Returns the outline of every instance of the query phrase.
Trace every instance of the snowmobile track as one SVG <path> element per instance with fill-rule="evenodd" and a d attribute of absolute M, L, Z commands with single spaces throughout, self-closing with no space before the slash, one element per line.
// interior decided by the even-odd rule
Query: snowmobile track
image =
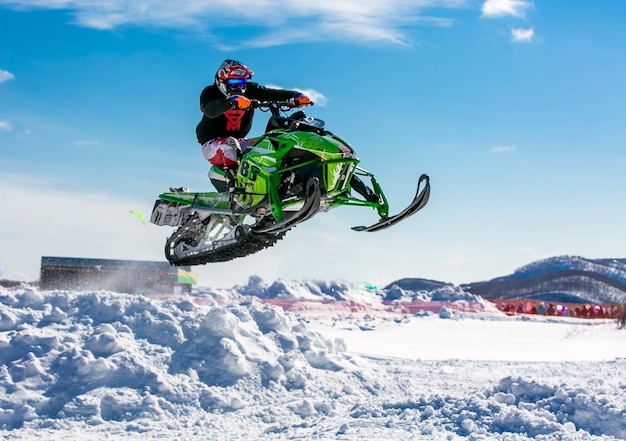
<path fill-rule="evenodd" d="M 260 234 L 252 232 L 234 244 L 223 247 L 210 253 L 204 253 L 169 262 L 174 266 L 199 265 L 210 263 L 224 262 L 247 256 L 272 246 L 284 237 L 288 230 L 273 234 Z"/>

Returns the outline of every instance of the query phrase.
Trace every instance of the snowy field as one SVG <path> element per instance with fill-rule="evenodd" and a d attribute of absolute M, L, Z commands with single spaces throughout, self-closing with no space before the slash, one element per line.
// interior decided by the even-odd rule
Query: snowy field
<path fill-rule="evenodd" d="M 451 313 L 398 316 L 345 318 L 288 314 L 281 309 L 251 299 L 228 305 L 198 304 L 187 299 L 161 301 L 110 292 L 40 292 L 32 288 L 0 289 L 0 438 L 8 440 L 318 440 L 603 440 L 626 439 L 626 330 L 618 330 L 613 322 L 533 317 L 512 318 L 494 313 Z"/>

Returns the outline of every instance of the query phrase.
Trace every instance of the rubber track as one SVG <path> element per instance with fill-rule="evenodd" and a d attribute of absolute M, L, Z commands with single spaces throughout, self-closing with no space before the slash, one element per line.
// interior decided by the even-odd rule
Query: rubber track
<path fill-rule="evenodd" d="M 176 266 L 191 265 L 200 265 L 209 263 L 224 262 L 247 256 L 272 246 L 278 241 L 282 239 L 288 230 L 275 234 L 259 234 L 252 232 L 238 242 L 234 244 L 220 248 L 207 254 L 201 254 L 185 258 L 175 261 L 170 261 L 171 264 Z"/>

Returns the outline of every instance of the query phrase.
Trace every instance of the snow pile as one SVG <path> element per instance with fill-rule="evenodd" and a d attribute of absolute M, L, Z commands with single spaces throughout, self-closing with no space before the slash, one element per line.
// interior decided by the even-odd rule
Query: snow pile
<path fill-rule="evenodd" d="M 252 296 L 267 299 L 297 300 L 326 301 L 330 300 L 351 301 L 364 304 L 368 304 L 380 302 L 383 293 L 363 283 L 312 280 L 308 281 L 288 280 L 279 279 L 268 285 L 258 276 L 250 276 L 247 285 L 234 288 L 243 296 Z"/>
<path fill-rule="evenodd" d="M 328 341 L 279 309 L 256 302 L 223 306 L 198 306 L 188 300 L 152 301 L 146 298 L 107 292 L 38 292 L 32 288 L 14 292 L 0 291 L 0 427 L 9 430 L 24 428 L 66 427 L 64 422 L 70 421 L 92 426 L 116 421 L 149 426 L 153 420 L 170 421 L 200 411 L 204 414 L 240 411 L 253 404 L 265 403 L 266 407 L 253 416 L 261 427 L 313 415 L 330 413 L 342 403 L 343 397 L 364 398 L 376 389 L 377 380 L 372 370 L 363 362 L 346 354 L 342 341 Z"/>
<path fill-rule="evenodd" d="M 247 297 L 259 298 L 267 303 L 281 306 L 285 310 L 311 316 L 335 316 L 352 317 L 372 314 L 381 316 L 414 315 L 417 311 L 439 313 L 441 308 L 445 308 L 447 312 L 457 314 L 461 312 L 488 312 L 501 315 L 494 304 L 479 296 L 464 291 L 461 287 L 429 281 L 425 286 L 431 286 L 430 290 L 411 290 L 395 285 L 382 289 L 378 289 L 368 284 L 359 282 L 325 281 L 313 280 L 309 281 L 287 280 L 279 279 L 269 285 L 257 276 L 251 276 L 247 285 L 234 287 L 229 290 L 215 290 L 203 291 L 202 295 L 215 302 L 238 301 Z"/>
<path fill-rule="evenodd" d="M 228 305 L 194 303 L 194 297 L 160 300 L 108 292 L 42 292 L 24 287 L 11 290 L 0 289 L 0 438 L 15 440 L 151 439 L 178 440 L 236 439 L 241 440 L 330 439 L 348 440 L 377 439 L 516 440 L 573 441 L 626 439 L 626 349 L 623 344 L 624 332 L 598 319 L 580 329 L 574 320 L 517 320 L 485 314 L 450 317 L 448 312 L 400 318 L 369 317 L 321 319 L 297 316 L 250 298 Z M 590 361 L 543 361 L 546 353 L 559 354 L 554 345 L 565 346 L 565 355 L 579 349 L 576 360 L 583 360 L 590 346 L 596 347 L 603 355 Z M 438 293 L 441 298 L 455 297 L 454 289 Z M 541 353 L 528 351 L 526 346 L 543 345 Z M 514 358 L 521 351 L 530 358 Z"/>
<path fill-rule="evenodd" d="M 505 377 L 495 387 L 469 395 L 457 395 L 453 392 L 447 395 L 435 394 L 398 402 L 368 403 L 352 408 L 352 417 L 374 420 L 381 426 L 412 433 L 425 439 L 451 439 L 490 440 L 494 439 L 513 440 L 531 439 L 554 440 L 626 439 L 626 424 L 624 413 L 623 391 L 621 391 L 621 403 L 613 398 L 614 391 L 600 380 L 591 379 L 585 388 L 556 385 L 540 380 L 527 380 L 517 377 Z M 367 439 L 367 433 L 360 432 Z"/>

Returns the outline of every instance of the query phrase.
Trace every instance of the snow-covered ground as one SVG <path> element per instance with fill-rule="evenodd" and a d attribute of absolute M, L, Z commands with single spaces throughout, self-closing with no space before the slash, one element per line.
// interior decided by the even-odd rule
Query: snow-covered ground
<path fill-rule="evenodd" d="M 340 317 L 285 313 L 282 309 L 251 299 L 225 305 L 197 303 L 188 298 L 161 300 L 108 292 L 40 292 L 32 288 L 0 289 L 0 438 L 10 440 L 92 440 L 96 439 L 229 440 L 398 440 L 421 439 L 450 440 L 626 440 L 626 330 L 618 330 L 613 322 L 533 317 L 512 318 L 492 312 L 465 314 L 447 308 L 437 315 Z"/>

